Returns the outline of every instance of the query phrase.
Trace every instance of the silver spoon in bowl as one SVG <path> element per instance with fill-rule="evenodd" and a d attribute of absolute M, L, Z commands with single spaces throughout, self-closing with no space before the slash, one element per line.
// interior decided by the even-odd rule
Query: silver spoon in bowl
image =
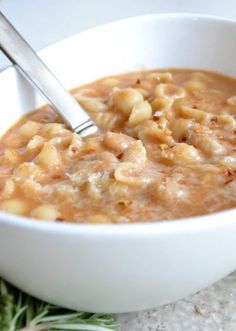
<path fill-rule="evenodd" d="M 24 75 L 27 79 L 42 96 L 50 103 L 53 108 L 63 119 L 69 128 L 82 136 L 86 136 L 93 133 L 97 132 L 99 129 L 89 116 L 76 100 L 63 86 L 43 62 L 32 48 L 24 39 L 14 27 L 0 11 L 0 48 L 9 59 Z"/>

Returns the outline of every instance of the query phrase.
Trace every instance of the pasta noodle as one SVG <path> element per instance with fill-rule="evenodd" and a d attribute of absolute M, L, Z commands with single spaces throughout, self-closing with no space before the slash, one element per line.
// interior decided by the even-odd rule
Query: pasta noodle
<path fill-rule="evenodd" d="M 107 77 L 82 87 L 76 88 L 73 92 L 77 100 L 85 109 L 100 128 L 100 133 L 82 138 L 68 129 L 61 118 L 47 105 L 26 115 L 0 139 L 0 210 L 18 215 L 55 222 L 71 222 L 99 224 L 124 223 L 146 221 L 159 221 L 209 213 L 229 208 L 236 207 L 236 80 L 212 72 L 180 69 L 135 72 L 113 77 Z"/>

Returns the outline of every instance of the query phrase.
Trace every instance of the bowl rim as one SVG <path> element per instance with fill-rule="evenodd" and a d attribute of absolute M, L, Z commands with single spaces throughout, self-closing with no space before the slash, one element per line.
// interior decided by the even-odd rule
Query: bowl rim
<path fill-rule="evenodd" d="M 224 24 L 231 24 L 236 25 L 236 19 L 228 18 L 217 15 L 212 15 L 197 13 L 191 13 L 184 12 L 180 13 L 158 13 L 139 15 L 130 16 L 125 18 L 119 19 L 98 25 L 79 32 L 75 33 L 68 37 L 58 41 L 36 52 L 40 55 L 44 55 L 52 47 L 61 46 L 59 45 L 71 41 L 78 36 L 81 36 L 98 31 L 109 28 L 110 26 L 121 25 L 129 22 L 136 21 L 143 21 L 141 22 L 156 20 L 166 20 L 169 18 L 177 20 L 182 20 L 199 21 L 220 22 Z M 0 74 L 7 69 L 13 65 L 10 66 L 3 70 Z"/>
<path fill-rule="evenodd" d="M 120 236 L 131 235 L 136 236 L 164 234 L 172 234 L 197 231 L 200 232 L 212 228 L 221 228 L 236 225 L 233 215 L 234 212 L 236 216 L 236 208 L 227 209 L 227 210 L 191 217 L 187 217 L 178 219 L 158 221 L 147 221 L 131 223 L 107 224 L 87 224 L 64 222 L 52 222 L 44 220 L 39 220 L 32 218 L 19 216 L 0 211 L 0 226 L 3 225 L 40 232 L 79 234 L 84 236 L 111 235 Z M 48 51 L 53 47 L 57 47 L 71 41 L 78 36 L 82 36 L 94 32 L 100 32 L 104 29 L 125 23 L 137 21 L 142 22 L 148 21 L 173 19 L 186 21 L 198 21 L 202 22 L 219 23 L 234 25 L 236 30 L 236 20 L 219 16 L 194 13 L 156 13 L 152 14 L 133 16 L 109 22 L 72 35 L 62 40 L 56 42 L 44 48 L 38 52 L 41 56 L 45 56 Z M 12 64 L 0 72 L 0 76 L 9 70 L 14 69 Z M 222 217 L 225 220 L 222 222 Z"/>

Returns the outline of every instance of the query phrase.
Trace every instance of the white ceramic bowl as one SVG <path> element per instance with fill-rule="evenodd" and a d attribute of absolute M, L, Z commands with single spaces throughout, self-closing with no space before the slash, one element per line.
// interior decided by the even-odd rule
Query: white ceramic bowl
<path fill-rule="evenodd" d="M 236 269 L 236 210 L 232 209 L 224 212 L 181 220 L 152 223 L 124 225 L 80 225 L 54 224 L 41 221 L 35 221 L 7 214 L 0 213 L 0 274 L 18 287 L 35 296 L 56 304 L 85 311 L 106 312 L 126 312 L 149 308 L 174 301 L 202 289 Z M 236 76 L 236 22 L 218 18 L 193 15 L 155 15 L 131 18 L 113 23 L 81 33 L 47 48 L 39 54 L 66 86 L 70 88 L 92 81 L 100 77 L 135 70 L 168 67 L 190 67 L 214 70 Z M 1 114 L 0 133 L 2 133 L 23 114 L 44 103 L 13 67 L 0 74 L 0 104 Z"/>

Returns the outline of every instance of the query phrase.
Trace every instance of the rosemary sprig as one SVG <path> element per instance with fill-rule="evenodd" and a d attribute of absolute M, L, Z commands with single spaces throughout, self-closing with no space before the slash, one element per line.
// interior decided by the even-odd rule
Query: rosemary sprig
<path fill-rule="evenodd" d="M 117 326 L 114 322 L 113 316 L 108 314 L 97 314 L 80 312 L 76 312 L 45 303 L 30 296 L 15 288 L 0 278 L 0 330 L 3 331 L 106 331 L 117 330 Z"/>

